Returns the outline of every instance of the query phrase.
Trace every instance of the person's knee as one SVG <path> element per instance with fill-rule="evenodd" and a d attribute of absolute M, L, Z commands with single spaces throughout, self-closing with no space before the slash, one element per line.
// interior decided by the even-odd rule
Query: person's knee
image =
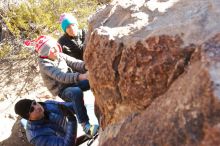
<path fill-rule="evenodd" d="M 67 97 L 73 100 L 77 100 L 81 98 L 83 98 L 83 94 L 82 90 L 78 87 L 70 87 L 66 89 L 65 93 L 65 97 Z"/>
<path fill-rule="evenodd" d="M 90 89 L 90 85 L 88 80 L 83 80 L 79 82 L 79 87 L 84 91 L 86 91 Z"/>

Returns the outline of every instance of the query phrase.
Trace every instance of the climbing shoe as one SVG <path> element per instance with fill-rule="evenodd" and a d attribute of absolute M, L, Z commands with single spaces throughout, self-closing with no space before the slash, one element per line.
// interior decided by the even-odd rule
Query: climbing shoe
<path fill-rule="evenodd" d="M 86 134 L 87 136 L 91 138 L 97 134 L 99 129 L 99 126 L 97 125 L 91 125 L 90 123 L 86 123 L 86 124 L 83 129 L 83 130 Z"/>

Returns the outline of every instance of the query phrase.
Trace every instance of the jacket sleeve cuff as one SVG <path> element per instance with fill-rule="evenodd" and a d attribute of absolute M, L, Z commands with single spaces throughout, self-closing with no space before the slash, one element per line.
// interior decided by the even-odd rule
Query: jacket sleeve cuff
<path fill-rule="evenodd" d="M 88 71 L 85 64 L 84 62 L 83 69 L 85 72 Z"/>

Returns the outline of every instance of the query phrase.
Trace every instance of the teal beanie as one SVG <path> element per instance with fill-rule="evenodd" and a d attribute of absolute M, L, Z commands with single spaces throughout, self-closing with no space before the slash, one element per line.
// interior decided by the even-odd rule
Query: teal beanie
<path fill-rule="evenodd" d="M 65 17 L 62 21 L 61 26 L 63 31 L 66 32 L 66 28 L 71 24 L 79 25 L 78 24 L 78 23 L 75 17 L 73 16 L 69 16 Z"/>

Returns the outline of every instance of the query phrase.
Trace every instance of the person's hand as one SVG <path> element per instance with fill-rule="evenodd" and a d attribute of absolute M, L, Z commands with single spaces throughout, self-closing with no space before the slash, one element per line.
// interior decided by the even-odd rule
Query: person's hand
<path fill-rule="evenodd" d="M 88 72 L 87 72 L 83 74 L 80 74 L 79 76 L 79 81 L 88 79 Z"/>

